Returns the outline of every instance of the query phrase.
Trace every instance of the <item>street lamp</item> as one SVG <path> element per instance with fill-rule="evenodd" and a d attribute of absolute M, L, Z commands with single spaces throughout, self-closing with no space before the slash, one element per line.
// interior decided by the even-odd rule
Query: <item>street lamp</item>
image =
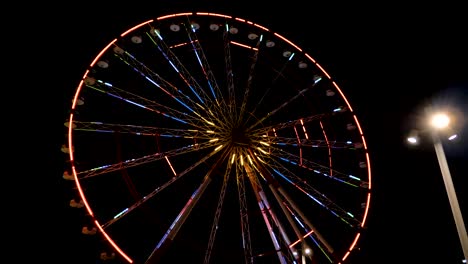
<path fill-rule="evenodd" d="M 450 117 L 444 113 L 436 113 L 430 115 L 431 134 L 435 150 L 442 175 L 449 200 L 452 212 L 461 244 L 464 256 L 464 264 L 468 259 L 468 236 L 461 212 L 448 165 L 440 136 L 440 131 L 446 129 L 450 123 Z M 408 142 L 413 143 L 417 143 L 418 139 L 417 134 L 414 133 L 408 137 Z M 449 137 L 450 140 L 456 137 L 456 134 Z"/>
<path fill-rule="evenodd" d="M 468 234 L 466 230 L 456 194 L 447 162 L 445 154 L 440 137 L 438 133 L 440 129 L 445 129 L 449 125 L 450 121 L 449 117 L 443 113 L 437 113 L 432 116 L 431 120 L 431 124 L 434 129 L 432 132 L 432 137 L 435 150 L 441 171 L 452 212 L 454 218 L 462 248 L 465 260 L 466 262 L 468 259 Z"/>

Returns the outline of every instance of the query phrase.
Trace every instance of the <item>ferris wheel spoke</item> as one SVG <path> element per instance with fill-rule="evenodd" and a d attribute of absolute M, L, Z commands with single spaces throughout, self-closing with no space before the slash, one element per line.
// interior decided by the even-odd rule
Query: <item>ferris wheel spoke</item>
<path fill-rule="evenodd" d="M 319 82 L 321 78 L 320 77 L 316 77 L 313 84 L 309 85 L 305 88 L 301 90 L 295 95 L 288 100 L 287 100 L 276 108 L 270 111 L 264 116 L 255 122 L 250 128 L 252 128 L 271 117 L 275 114 L 282 109 L 286 107 L 312 88 L 315 84 Z"/>
<path fill-rule="evenodd" d="M 265 135 L 270 134 L 277 136 L 276 133 L 282 129 L 289 128 L 311 122 L 315 122 L 331 115 L 333 114 L 328 113 L 321 113 L 319 114 L 314 114 L 314 115 L 302 118 L 303 117 L 299 118 L 285 122 L 275 124 L 251 130 L 252 133 Z"/>
<path fill-rule="evenodd" d="M 258 205 L 263 217 L 263 221 L 267 229 L 279 261 L 282 264 L 286 264 L 287 260 L 285 254 L 281 249 L 284 245 L 284 237 L 280 236 L 286 234 L 277 230 L 282 228 L 282 227 L 273 211 L 267 198 L 264 193 L 263 188 L 254 170 L 246 163 L 244 163 L 244 168 L 248 177 L 250 183 L 256 197 Z M 279 231 L 280 235 L 275 234 Z M 280 237 L 282 240 L 280 241 Z"/>
<path fill-rule="evenodd" d="M 301 213 L 295 211 L 289 203 L 289 202 L 285 201 L 284 206 L 288 211 L 291 215 L 293 219 L 297 222 L 302 229 L 304 235 L 289 245 L 289 249 L 309 238 L 312 242 L 328 260 L 330 263 L 334 263 L 333 260 L 333 252 L 332 254 L 333 249 L 328 245 L 324 244 L 324 242 L 328 243 L 321 236 L 317 238 L 317 231 L 308 221 L 301 218 Z M 308 247 L 306 243 L 305 248 L 303 245 L 302 249 L 307 249 Z"/>
<path fill-rule="evenodd" d="M 236 162 L 236 182 L 238 192 L 239 204 L 239 212 L 241 224 L 241 231 L 242 243 L 244 251 L 244 260 L 246 264 L 253 264 L 252 251 L 252 245 L 251 240 L 249 220 L 248 213 L 248 206 L 246 194 L 245 183 L 245 178 L 248 177 L 244 172 L 245 171 L 244 166 L 241 162 Z"/>
<path fill-rule="evenodd" d="M 213 112 L 218 114 L 216 119 L 225 121 L 219 123 L 228 123 L 229 121 L 227 117 L 229 116 L 229 108 L 217 83 L 216 79 L 208 61 L 206 57 L 205 53 L 196 33 L 196 29 L 191 23 L 188 27 L 184 22 L 183 24 L 189 38 L 190 43 L 193 48 L 193 51 L 202 70 L 204 76 L 209 87 L 215 102 L 210 104 L 210 105 L 213 110 L 209 109 L 207 110 L 214 116 Z M 212 99 L 206 98 L 207 101 L 212 102 Z"/>
<path fill-rule="evenodd" d="M 162 36 L 158 30 L 154 29 L 147 34 L 171 66 L 171 68 L 177 72 L 179 76 L 190 89 L 200 102 L 203 105 L 207 106 L 206 108 L 201 107 L 206 113 L 214 118 L 215 121 L 225 117 L 225 115 L 220 113 L 225 112 L 225 108 L 220 105 L 226 103 L 222 99 L 221 93 L 217 85 L 216 81 L 205 56 L 202 48 L 191 25 L 190 26 L 190 30 L 183 22 L 182 24 L 186 31 L 189 39 L 189 43 L 194 47 L 194 52 L 200 65 L 214 97 L 212 100 L 203 88 L 186 68 L 179 58 L 172 50 L 180 46 L 179 44 L 172 48 L 165 43 Z M 200 106 L 197 102 L 196 106 Z M 214 112 L 209 108 L 213 108 Z M 223 122 L 219 122 L 222 126 Z M 210 117 L 211 122 L 213 121 Z"/>
<path fill-rule="evenodd" d="M 270 163 L 266 163 L 257 156 L 256 156 L 254 160 L 253 166 L 267 183 L 277 202 L 280 206 L 290 225 L 295 231 L 296 237 L 298 242 L 291 243 L 291 242 L 284 234 L 285 240 L 288 244 L 288 248 L 292 251 L 292 255 L 296 258 L 298 257 L 296 248 L 294 250 L 294 245 L 300 242 L 303 250 L 307 249 L 311 250 L 304 238 L 312 235 L 315 237 L 314 242 L 322 251 L 325 247 L 327 252 L 323 252 L 327 259 L 334 251 L 334 250 L 328 241 L 321 235 L 308 218 L 301 210 L 298 205 L 290 196 L 272 174 L 270 170 L 272 166 Z M 295 215 L 301 216 L 299 218 Z M 301 233 L 301 226 L 303 231 Z M 291 212 L 295 210 L 295 213 Z M 280 230 L 285 230 L 281 228 Z"/>
<path fill-rule="evenodd" d="M 276 175 L 285 180 L 290 184 L 291 184 L 302 192 L 308 197 L 314 201 L 319 205 L 341 220 L 348 225 L 356 228 L 360 226 L 360 221 L 351 213 L 342 208 L 324 194 L 319 191 L 310 185 L 307 181 L 307 179 L 301 178 L 274 159 L 269 159 L 267 164 L 273 171 Z"/>
<path fill-rule="evenodd" d="M 275 183 L 269 175 L 268 177 L 269 172 L 262 168 L 262 166 L 254 165 L 255 170 L 262 175 L 267 175 L 265 178 L 269 188 L 273 195 L 275 201 L 279 206 L 284 216 L 286 217 L 288 226 L 292 227 L 296 239 L 300 240 L 300 245 L 304 248 L 308 248 L 307 243 L 303 239 L 303 235 L 300 229 L 301 223 L 293 218 L 294 216 L 288 211 L 286 206 L 286 202 L 279 192 L 280 188 Z M 278 227 L 278 231 L 281 236 L 283 243 L 282 247 L 288 250 L 288 252 L 284 252 L 284 254 L 289 254 L 297 261 L 299 261 L 299 255 L 294 253 L 298 251 L 296 250 L 285 230 L 284 226 L 276 215 L 272 211 L 272 218 Z"/>
<path fill-rule="evenodd" d="M 236 100 L 234 80 L 234 75 L 232 67 L 232 63 L 230 43 L 228 34 L 230 30 L 229 25 L 228 23 L 225 24 L 226 28 L 227 29 L 223 32 L 224 46 L 224 52 L 225 58 L 224 56 L 226 71 L 226 79 L 228 91 L 228 108 L 231 115 L 231 120 L 234 121 L 234 115 L 235 117 L 237 111 L 236 106 Z"/>
<path fill-rule="evenodd" d="M 225 172 L 221 189 L 217 205 L 213 222 L 211 226 L 211 230 L 207 247 L 204 260 L 204 263 L 207 264 L 210 262 L 211 253 L 213 249 L 215 239 L 218 228 L 219 218 L 220 218 L 223 205 L 225 197 L 227 186 L 231 171 L 232 167 L 232 163 L 227 163 L 226 171 Z"/>
<path fill-rule="evenodd" d="M 129 134 L 137 136 L 158 136 L 164 138 L 178 138 L 199 139 L 203 139 L 210 140 L 215 139 L 213 135 L 213 131 L 206 130 L 188 129 L 175 129 L 162 127 L 142 126 L 138 125 L 122 124 L 118 124 L 98 122 L 76 121 L 76 119 L 73 123 L 73 130 L 78 131 L 100 132 L 107 133 L 120 133 Z"/>
<path fill-rule="evenodd" d="M 264 166 L 267 164 L 260 160 L 261 164 L 254 166 L 257 171 L 264 176 L 265 181 L 269 183 L 269 186 L 282 209 L 284 213 L 287 217 L 291 226 L 295 227 L 295 231 L 298 239 L 293 243 L 288 242 L 288 246 L 292 251 L 293 256 L 297 257 L 297 250 L 293 248 L 297 243 L 301 243 L 302 250 L 308 249 L 311 250 L 307 243 L 304 239 L 307 237 L 311 237 L 315 245 L 317 246 L 330 262 L 332 262 L 331 257 L 334 251 L 333 247 L 330 244 L 318 231 L 304 213 L 300 210 L 298 205 L 274 178 L 268 168 Z M 302 226 L 302 232 L 298 229 Z M 295 223 L 299 225 L 298 227 Z"/>
<path fill-rule="evenodd" d="M 178 57 L 165 42 L 162 35 L 156 28 L 147 33 L 148 36 L 170 65 L 173 69 L 190 89 L 202 105 L 212 105 L 213 100 L 209 96 L 197 81 L 187 69 Z M 189 43 L 193 45 L 194 41 L 190 39 L 189 30 L 186 30 L 189 39 Z M 181 25 L 186 28 L 185 24 Z M 174 48 L 179 47 L 177 44 Z"/>
<path fill-rule="evenodd" d="M 216 146 L 214 151 L 218 151 L 222 147 L 216 139 L 215 141 L 209 141 L 195 144 L 191 144 L 183 147 L 167 151 L 144 156 L 142 157 L 132 159 L 113 164 L 110 164 L 87 170 L 82 171 L 77 173 L 79 179 L 84 179 L 97 176 L 124 169 L 148 163 L 163 159 L 169 157 L 183 154 L 207 148 Z"/>
<path fill-rule="evenodd" d="M 199 119 L 186 113 L 179 111 L 167 106 L 155 102 L 127 91 L 119 88 L 109 83 L 89 77 L 85 78 L 85 83 L 87 87 L 110 96 L 114 98 L 119 99 L 131 105 L 145 109 L 154 112 L 163 116 L 171 119 L 185 124 L 189 124 L 193 126 L 200 126 L 195 122 Z"/>
<path fill-rule="evenodd" d="M 189 38 L 189 40 L 193 48 L 194 52 L 201 67 L 204 75 L 213 97 L 216 102 L 216 106 L 220 106 L 220 103 L 225 103 L 222 93 L 218 85 L 215 77 L 203 49 L 196 33 L 197 28 L 190 24 L 190 27 L 187 27 L 185 23 L 183 28 L 185 28 Z M 186 19 L 190 22 L 189 18 Z"/>
<path fill-rule="evenodd" d="M 319 175 L 324 176 L 331 179 L 341 183 L 344 183 L 349 186 L 367 188 L 367 182 L 362 180 L 354 175 L 344 173 L 336 170 L 328 166 L 322 165 L 315 162 L 311 161 L 306 158 L 293 154 L 281 149 L 277 148 L 270 148 L 269 155 L 278 159 L 290 165 L 295 166 L 309 170 Z"/>
<path fill-rule="evenodd" d="M 164 252 L 169 246 L 174 239 L 180 229 L 187 219 L 190 214 L 192 210 L 195 206 L 211 181 L 212 173 L 217 169 L 220 164 L 226 157 L 226 155 L 221 155 L 208 171 L 199 187 L 195 190 L 178 215 L 168 229 L 157 245 L 151 253 L 145 262 L 147 264 L 156 264 L 159 259 Z"/>
<path fill-rule="evenodd" d="M 117 46 L 113 49 L 115 49 L 116 54 L 124 63 L 128 65 L 137 73 L 153 85 L 157 87 L 171 98 L 197 116 L 202 119 L 209 123 L 212 123 L 212 120 L 208 120 L 206 115 L 202 116 L 198 111 L 202 111 L 209 116 L 210 112 L 203 106 L 196 102 L 189 96 L 161 76 L 154 72 L 143 63 L 139 61 L 133 56 L 128 52 Z"/>
<path fill-rule="evenodd" d="M 201 164 L 205 162 L 215 154 L 219 151 L 217 150 L 211 152 L 192 164 L 183 171 L 177 174 L 163 184 L 154 189 L 153 191 L 146 195 L 145 195 L 138 201 L 131 206 L 126 208 L 117 214 L 109 221 L 102 225 L 104 229 L 108 227 L 124 217 L 128 214 L 136 209 L 156 195 L 184 176 L 192 171 Z"/>
<path fill-rule="evenodd" d="M 273 138 L 269 138 L 269 143 L 273 145 L 282 146 L 291 146 L 296 147 L 300 146 L 305 147 L 311 147 L 315 148 L 320 147 L 332 148 L 341 149 L 350 149 L 354 150 L 356 148 L 348 142 L 331 141 L 315 139 L 307 139 L 303 138 L 299 139 L 295 138 L 279 137 L 275 137 Z"/>
<path fill-rule="evenodd" d="M 249 97 L 255 70 L 255 67 L 258 60 L 259 49 L 260 45 L 261 44 L 263 39 L 263 35 L 259 37 L 255 47 L 253 50 L 254 50 L 254 52 L 249 69 L 249 74 L 247 78 L 247 83 L 245 88 L 244 95 L 241 105 L 239 115 L 239 121 L 243 119 L 245 110 L 248 102 Z M 257 37 L 257 35 L 253 34 L 252 37 L 253 38 Z"/>
<path fill-rule="evenodd" d="M 271 89 L 274 85 L 277 79 L 281 76 L 289 61 L 289 60 L 282 64 L 282 66 L 281 69 L 277 70 L 276 71 L 276 76 L 272 77 L 272 80 L 270 85 L 266 91 L 263 94 L 259 101 L 255 105 L 252 111 L 250 112 L 254 113 L 257 111 L 257 107 L 260 105 L 270 92 Z M 293 55 L 289 57 L 292 59 Z M 257 123 L 259 123 L 264 120 L 262 120 Z M 249 116 L 248 121 L 250 118 Z M 274 111 L 275 112 L 278 110 Z M 281 105 L 280 107 L 282 107 Z M 270 114 L 269 112 L 268 114 Z"/>

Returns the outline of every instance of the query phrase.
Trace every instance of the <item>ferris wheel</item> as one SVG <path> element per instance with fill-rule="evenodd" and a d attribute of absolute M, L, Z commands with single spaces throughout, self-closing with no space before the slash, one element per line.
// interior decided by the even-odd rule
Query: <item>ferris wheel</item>
<path fill-rule="evenodd" d="M 152 264 L 188 260 L 192 263 L 346 263 L 357 246 L 366 223 L 371 197 L 371 178 L 370 159 L 364 135 L 357 117 L 343 91 L 321 65 L 304 50 L 282 35 L 254 22 L 238 17 L 214 13 L 190 12 L 158 17 L 133 26 L 105 46 L 90 64 L 76 90 L 66 124 L 67 141 L 61 149 L 67 154 L 68 165 L 62 177 L 73 182 L 78 197 L 69 203 L 85 211 L 90 223 L 83 228 L 83 234 L 97 236 L 107 250 L 99 255 L 101 260 L 116 263 Z"/>

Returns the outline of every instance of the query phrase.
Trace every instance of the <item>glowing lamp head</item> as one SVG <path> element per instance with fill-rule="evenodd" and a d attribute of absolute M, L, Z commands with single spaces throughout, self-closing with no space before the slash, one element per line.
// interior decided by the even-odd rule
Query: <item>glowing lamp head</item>
<path fill-rule="evenodd" d="M 437 129 L 442 129 L 446 128 L 449 124 L 450 123 L 450 119 L 447 114 L 441 113 L 437 113 L 432 116 L 430 122 L 431 126 Z"/>
<path fill-rule="evenodd" d="M 419 132 L 417 130 L 413 129 L 410 133 L 408 137 L 407 138 L 407 142 L 410 144 L 414 145 L 419 144 Z"/>
<path fill-rule="evenodd" d="M 417 144 L 418 142 L 418 138 L 415 136 L 411 136 L 407 138 L 407 141 L 411 144 Z"/>

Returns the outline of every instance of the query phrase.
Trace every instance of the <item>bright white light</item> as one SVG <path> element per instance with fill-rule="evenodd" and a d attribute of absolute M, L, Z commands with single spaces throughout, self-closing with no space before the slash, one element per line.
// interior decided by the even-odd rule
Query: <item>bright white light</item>
<path fill-rule="evenodd" d="M 456 138 L 457 138 L 457 134 L 455 134 L 451 136 L 447 139 L 449 140 L 452 140 Z"/>
<path fill-rule="evenodd" d="M 433 115 L 431 119 L 431 124 L 434 128 L 438 129 L 442 129 L 448 126 L 448 125 L 450 121 L 449 117 L 445 114 L 443 113 L 439 113 L 434 115 Z"/>
<path fill-rule="evenodd" d="M 408 137 L 407 140 L 409 143 L 414 144 L 418 143 L 418 139 L 415 137 Z"/>
<path fill-rule="evenodd" d="M 310 248 L 306 248 L 305 250 L 305 254 L 308 255 L 312 254 L 311 253 L 311 249 Z"/>

